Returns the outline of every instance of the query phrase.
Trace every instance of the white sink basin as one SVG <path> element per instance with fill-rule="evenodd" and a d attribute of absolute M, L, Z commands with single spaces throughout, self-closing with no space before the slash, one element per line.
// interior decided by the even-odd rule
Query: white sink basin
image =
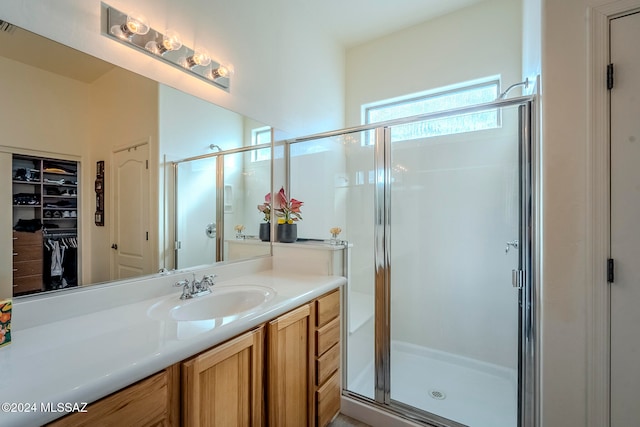
<path fill-rule="evenodd" d="M 147 312 L 150 317 L 157 320 L 186 321 L 194 321 L 216 319 L 238 317 L 261 307 L 274 297 L 276 293 L 272 288 L 258 285 L 231 285 L 227 286 L 213 286 L 211 294 L 181 301 L 178 296 L 174 295 L 164 298 L 150 307 Z"/>

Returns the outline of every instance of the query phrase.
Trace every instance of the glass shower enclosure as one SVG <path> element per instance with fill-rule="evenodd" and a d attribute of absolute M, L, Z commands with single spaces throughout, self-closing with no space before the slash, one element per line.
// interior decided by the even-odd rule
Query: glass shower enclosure
<path fill-rule="evenodd" d="M 306 207 L 315 203 L 313 194 L 320 194 L 318 204 L 326 208 L 317 227 L 308 225 L 310 230 L 340 226 L 350 248 L 344 329 L 343 394 L 351 399 L 386 410 L 406 418 L 424 421 L 437 426 L 522 427 L 533 426 L 535 375 L 533 315 L 535 297 L 532 272 L 532 248 L 533 218 L 531 123 L 533 98 L 521 97 L 288 141 L 290 154 L 288 180 L 292 193 L 305 192 Z M 321 164 L 324 177 L 313 182 L 332 182 L 332 188 L 321 192 L 306 192 L 302 183 L 314 163 Z M 471 122 L 481 117 L 486 124 L 488 113 L 496 123 L 489 129 L 443 134 L 442 129 L 452 123 Z M 439 128 L 438 135 L 429 136 L 428 129 Z"/>

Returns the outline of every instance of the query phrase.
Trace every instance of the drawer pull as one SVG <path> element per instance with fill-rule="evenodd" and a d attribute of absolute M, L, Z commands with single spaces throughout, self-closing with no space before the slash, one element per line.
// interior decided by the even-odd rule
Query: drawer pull
<path fill-rule="evenodd" d="M 18 253 L 15 253 L 14 251 L 13 256 L 18 256 Z"/>
<path fill-rule="evenodd" d="M 15 272 L 19 270 L 18 269 L 15 268 L 11 271 Z"/>
<path fill-rule="evenodd" d="M 12 240 L 18 240 L 18 237 L 12 237 Z"/>

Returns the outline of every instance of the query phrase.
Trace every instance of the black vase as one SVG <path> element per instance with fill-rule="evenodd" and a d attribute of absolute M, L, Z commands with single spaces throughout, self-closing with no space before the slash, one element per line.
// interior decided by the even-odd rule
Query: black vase
<path fill-rule="evenodd" d="M 290 224 L 287 223 L 283 224 L 278 224 L 277 229 L 277 233 L 278 241 L 284 243 L 294 243 L 297 239 L 297 224 Z"/>
<path fill-rule="evenodd" d="M 259 229 L 259 237 L 261 241 L 270 241 L 270 223 L 266 222 L 268 223 L 261 223 Z"/>

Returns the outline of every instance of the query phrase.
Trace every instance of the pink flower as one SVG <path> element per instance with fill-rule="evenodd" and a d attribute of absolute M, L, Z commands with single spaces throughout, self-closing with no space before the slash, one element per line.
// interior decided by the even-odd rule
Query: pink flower
<path fill-rule="evenodd" d="M 270 221 L 271 207 L 271 193 L 267 193 L 265 196 L 265 201 L 264 203 L 257 206 L 258 210 L 262 213 L 264 214 L 264 221 L 268 222 Z"/>
<path fill-rule="evenodd" d="M 274 205 L 276 211 L 276 215 L 281 218 L 278 222 L 281 223 L 291 223 L 295 221 L 302 220 L 301 212 L 301 208 L 304 202 L 291 198 L 289 201 L 283 187 L 281 187 L 276 198 Z"/>

